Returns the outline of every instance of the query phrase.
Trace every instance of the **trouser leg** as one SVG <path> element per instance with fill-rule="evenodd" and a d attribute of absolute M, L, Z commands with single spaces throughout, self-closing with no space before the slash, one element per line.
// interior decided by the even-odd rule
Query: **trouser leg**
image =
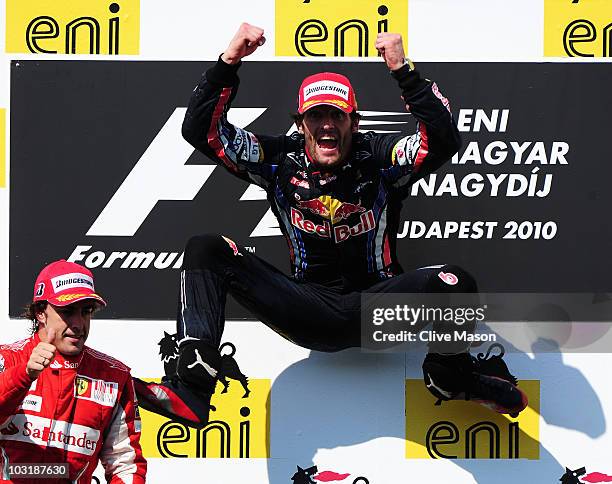
<path fill-rule="evenodd" d="M 224 328 L 226 295 L 230 294 L 258 319 L 278 333 L 301 346 L 321 351 L 335 351 L 359 344 L 359 307 L 346 308 L 340 291 L 315 284 L 301 283 L 295 281 L 258 257 L 238 247 L 232 242 L 218 235 L 201 235 L 189 240 L 185 251 L 178 308 L 177 326 L 179 341 L 200 340 L 215 348 L 219 346 Z"/>
<path fill-rule="evenodd" d="M 426 267 L 407 272 L 374 285 L 364 292 L 368 294 L 388 294 L 392 293 L 403 294 L 412 293 L 433 295 L 424 299 L 424 309 L 441 309 L 450 308 L 457 302 L 466 308 L 469 307 L 474 308 L 478 301 L 477 285 L 473 277 L 466 271 L 458 266 L 445 264 L 445 265 Z M 473 334 L 475 327 L 475 319 L 470 321 L 466 318 L 452 320 L 436 318 L 432 320 L 423 320 L 411 327 L 411 331 L 419 333 L 427 324 L 432 323 L 432 330 L 437 334 L 451 334 L 451 342 L 440 341 L 428 342 L 429 352 L 452 354 L 468 352 L 470 342 L 462 340 L 457 341 L 455 337 L 455 330 L 462 333 Z M 460 301 L 450 301 L 453 294 L 461 294 Z M 427 301 L 434 305 L 432 308 L 427 308 Z M 418 296 L 411 300 L 419 301 Z M 440 314 L 433 311 L 432 314 Z"/>
<path fill-rule="evenodd" d="M 472 399 L 499 412 L 516 416 L 527 404 L 527 395 L 517 388 L 517 382 L 502 359 L 504 348 L 497 344 L 500 354 L 477 359 L 471 356 L 468 351 L 470 346 L 469 338 L 457 340 L 457 334 L 470 335 L 475 331 L 476 318 L 461 324 L 451 324 L 447 321 L 435 321 L 433 325 L 434 332 L 442 334 L 451 333 L 450 343 L 437 341 L 429 344 L 429 351 L 423 363 L 423 374 L 426 387 L 439 401 L 457 398 Z M 451 309 L 477 308 L 479 301 L 476 282 L 470 274 L 457 266 L 445 265 L 433 267 L 423 268 L 383 282 L 380 286 L 371 288 L 380 292 L 417 292 L 449 295 L 447 302 Z M 435 297 L 442 307 L 446 300 Z M 452 298 L 452 294 L 461 294 L 460 298 Z"/>
<path fill-rule="evenodd" d="M 321 351 L 334 351 L 360 345 L 360 325 L 361 293 L 342 294 L 337 290 L 314 284 L 300 283 L 287 276 L 271 265 L 254 255 L 237 247 L 234 243 L 218 235 L 204 235 L 191 238 L 186 247 L 182 271 L 177 323 L 177 327 L 180 341 L 195 339 L 201 340 L 214 347 L 219 347 L 224 327 L 226 297 L 229 293 L 258 319 L 278 333 L 301 346 Z M 456 266 L 445 265 L 432 268 L 425 268 L 405 273 L 381 282 L 368 289 L 368 293 L 474 293 L 477 289 L 475 281 L 467 272 Z M 458 279 L 450 285 L 440 274 Z M 441 331 L 449 329 L 435 322 L 433 328 Z M 473 327 L 466 326 L 464 330 L 473 331 Z M 444 352 L 432 346 L 429 350 Z M 467 345 L 459 350 L 467 351 Z"/>

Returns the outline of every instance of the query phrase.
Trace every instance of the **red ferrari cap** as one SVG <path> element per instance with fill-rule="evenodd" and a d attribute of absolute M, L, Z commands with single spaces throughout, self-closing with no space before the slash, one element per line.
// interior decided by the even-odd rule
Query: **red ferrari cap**
<path fill-rule="evenodd" d="M 324 72 L 309 76 L 303 80 L 299 90 L 298 99 L 298 112 L 302 114 L 309 109 L 315 106 L 323 104 L 333 106 L 347 113 L 357 110 L 357 104 L 353 88 L 348 78 L 340 74 L 328 72 Z"/>
<path fill-rule="evenodd" d="M 87 268 L 75 263 L 63 259 L 54 262 L 44 267 L 38 276 L 34 288 L 33 302 L 42 301 L 46 301 L 56 306 L 65 306 L 86 299 L 93 299 L 106 307 L 106 303 L 102 297 L 95 293 L 94 282 L 92 273 Z"/>

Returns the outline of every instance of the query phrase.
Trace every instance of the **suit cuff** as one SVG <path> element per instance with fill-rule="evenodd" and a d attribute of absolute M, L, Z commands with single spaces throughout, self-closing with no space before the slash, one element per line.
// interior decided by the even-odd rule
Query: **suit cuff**
<path fill-rule="evenodd" d="M 397 81 L 402 93 L 404 99 L 411 97 L 425 87 L 430 82 L 425 79 L 421 78 L 420 74 L 418 70 L 412 70 L 407 63 L 400 68 L 391 72 L 392 77 Z"/>
<path fill-rule="evenodd" d="M 238 70 L 242 64 L 242 60 L 234 65 L 227 64 L 219 57 L 216 64 L 206 71 L 206 78 L 210 83 L 226 87 L 235 86 L 239 84 L 239 79 L 237 73 Z"/>

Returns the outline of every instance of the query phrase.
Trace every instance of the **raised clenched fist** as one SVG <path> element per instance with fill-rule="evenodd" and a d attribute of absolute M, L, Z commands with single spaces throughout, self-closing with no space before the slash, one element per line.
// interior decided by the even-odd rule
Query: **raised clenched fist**
<path fill-rule="evenodd" d="M 222 55 L 221 58 L 226 64 L 237 64 L 242 58 L 251 54 L 259 47 L 265 43 L 264 30 L 258 27 L 246 23 L 242 23 L 227 48 Z"/>
<path fill-rule="evenodd" d="M 405 61 L 405 54 L 401 35 L 396 33 L 391 33 L 383 32 L 378 34 L 375 44 L 375 47 L 379 52 L 385 61 L 390 71 L 396 70 L 403 66 Z"/>

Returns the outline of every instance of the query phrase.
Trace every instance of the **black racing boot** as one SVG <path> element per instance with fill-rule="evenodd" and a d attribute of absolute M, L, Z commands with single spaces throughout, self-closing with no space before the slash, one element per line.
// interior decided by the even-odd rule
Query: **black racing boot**
<path fill-rule="evenodd" d="M 510 374 L 507 366 L 503 360 L 504 350 L 502 345 L 495 343 L 489 347 L 486 355 L 480 353 L 476 358 L 467 353 L 447 355 L 432 353 L 427 354 L 423 366 L 423 370 L 425 385 L 432 394 L 438 398 L 437 405 L 446 400 L 462 399 L 475 401 L 500 413 L 510 414 L 514 418 L 527 406 L 528 400 L 526 394 L 518 388 L 516 378 Z M 491 351 L 495 348 L 500 349 L 500 355 L 491 356 Z"/>
<path fill-rule="evenodd" d="M 187 340 L 179 346 L 179 356 L 176 371 L 181 381 L 192 388 L 213 393 L 221 370 L 221 357 L 218 349 L 200 340 Z"/>
<path fill-rule="evenodd" d="M 209 422 L 209 410 L 216 410 L 210 403 L 211 397 L 215 390 L 216 383 L 221 365 L 221 358 L 218 350 L 199 340 L 185 342 L 179 349 L 179 356 L 175 374 L 163 377 L 161 383 L 145 382 L 134 377 L 135 390 L 139 399 L 140 406 L 147 410 L 164 416 L 189 426 L 200 428 L 204 427 Z"/>

